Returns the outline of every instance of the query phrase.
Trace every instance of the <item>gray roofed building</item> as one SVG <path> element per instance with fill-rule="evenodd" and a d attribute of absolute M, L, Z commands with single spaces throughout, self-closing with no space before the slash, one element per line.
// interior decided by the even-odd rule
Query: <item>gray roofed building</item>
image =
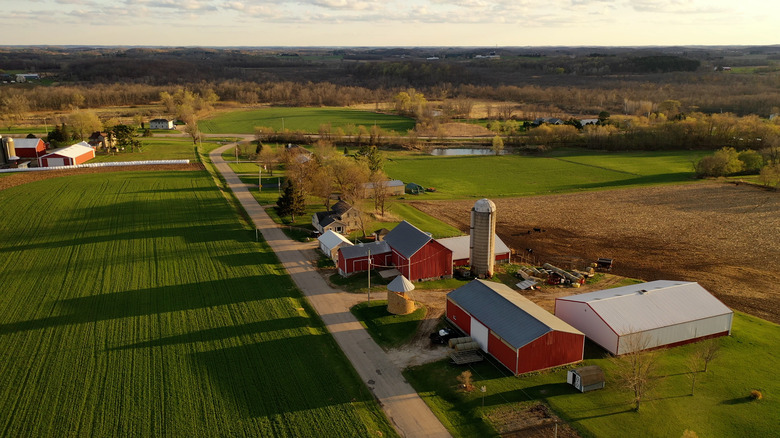
<path fill-rule="evenodd" d="M 341 256 L 347 259 L 352 259 L 360 257 L 366 257 L 369 252 L 373 255 L 388 253 L 391 251 L 390 246 L 384 241 L 365 243 L 351 246 L 344 246 L 340 248 Z"/>
<path fill-rule="evenodd" d="M 469 259 L 470 255 L 470 236 L 466 235 L 467 236 L 461 236 L 439 239 L 436 240 L 453 252 L 453 261 L 465 259 Z M 495 247 L 494 251 L 497 256 L 501 254 L 508 254 L 511 252 L 508 246 L 495 234 Z"/>
<path fill-rule="evenodd" d="M 453 300 L 491 330 L 515 348 L 520 348 L 549 332 L 554 331 L 582 334 L 580 331 L 551 314 L 504 284 L 481 280 L 475 280 L 449 293 L 447 297 Z"/>
<path fill-rule="evenodd" d="M 403 256 L 408 259 L 412 256 L 430 241 L 433 240 L 431 235 L 422 231 L 406 221 L 402 221 L 385 236 L 384 241 L 390 244 L 390 246 Z"/>

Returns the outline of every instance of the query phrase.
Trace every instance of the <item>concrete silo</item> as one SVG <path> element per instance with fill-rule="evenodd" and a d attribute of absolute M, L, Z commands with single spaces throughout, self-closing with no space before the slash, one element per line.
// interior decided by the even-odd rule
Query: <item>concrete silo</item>
<path fill-rule="evenodd" d="M 471 211 L 470 234 L 470 255 L 471 271 L 472 275 L 478 278 L 492 277 L 494 271 L 495 253 L 496 205 L 488 199 L 482 199 L 477 201 Z"/>

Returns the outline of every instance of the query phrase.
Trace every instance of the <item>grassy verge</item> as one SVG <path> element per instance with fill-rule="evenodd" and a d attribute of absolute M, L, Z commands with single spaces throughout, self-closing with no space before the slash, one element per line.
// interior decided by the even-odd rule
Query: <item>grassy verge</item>
<path fill-rule="evenodd" d="M 586 350 L 586 364 L 600 365 L 608 376 L 606 389 L 585 393 L 577 392 L 565 382 L 565 369 L 557 369 L 514 377 L 497 362 L 489 361 L 471 366 L 476 386 L 486 385 L 485 407 L 481 408 L 481 393 L 464 393 L 457 391 L 455 378 L 463 369 L 440 362 L 409 369 L 404 374 L 455 437 L 496 436 L 494 429 L 484 418 L 492 412 L 517 403 L 533 400 L 545 402 L 584 436 L 613 437 L 634 436 L 640 429 L 644 436 L 680 436 L 687 428 L 701 436 L 721 437 L 773 435 L 780 406 L 780 385 L 774 377 L 780 349 L 780 326 L 740 313 L 735 313 L 732 336 L 717 339 L 721 346 L 721 356 L 711 363 L 707 372 L 697 374 L 695 395 L 691 396 L 691 383 L 686 362 L 698 346 L 693 344 L 660 351 L 658 358 L 659 368 L 653 390 L 639 412 L 633 411 L 629 394 L 614 380 L 614 364 L 601 349 L 592 345 Z M 764 400 L 752 401 L 748 398 L 751 389 L 760 389 L 764 395 Z M 745 358 L 750 358 L 750 366 L 745 366 Z"/>
<path fill-rule="evenodd" d="M 405 315 L 394 315 L 387 312 L 387 300 L 372 300 L 370 304 L 366 302 L 352 306 L 351 311 L 366 329 L 375 341 L 381 346 L 386 349 L 397 347 L 409 342 L 415 334 L 420 323 L 425 317 L 427 311 L 425 307 L 418 303 L 418 308 L 412 313 Z"/>

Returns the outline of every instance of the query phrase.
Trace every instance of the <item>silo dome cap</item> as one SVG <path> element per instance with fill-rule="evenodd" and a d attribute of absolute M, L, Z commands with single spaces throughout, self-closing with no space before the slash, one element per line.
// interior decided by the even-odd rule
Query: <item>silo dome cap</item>
<path fill-rule="evenodd" d="M 496 205 L 490 199 L 484 198 L 477 201 L 474 206 L 474 210 L 477 212 L 496 212 Z"/>

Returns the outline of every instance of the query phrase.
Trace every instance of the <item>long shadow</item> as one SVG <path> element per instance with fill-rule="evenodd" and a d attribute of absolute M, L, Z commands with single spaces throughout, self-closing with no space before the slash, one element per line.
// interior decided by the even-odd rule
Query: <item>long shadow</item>
<path fill-rule="evenodd" d="M 346 370 L 325 371 L 324 368 L 341 365 L 340 353 L 328 335 L 305 335 L 300 336 L 192 354 L 189 356 L 194 366 L 205 370 L 209 378 L 227 399 L 233 403 L 243 418 L 261 417 L 316 409 L 325 407 L 373 400 L 368 391 L 364 391 L 360 380 L 347 378 Z"/>
<path fill-rule="evenodd" d="M 0 335 L 67 325 L 101 321 L 136 316 L 140 316 L 195 309 L 284 297 L 294 297 L 299 296 L 292 284 L 279 284 L 279 277 L 272 275 L 256 276 L 162 287 L 149 288 L 123 292 L 94 295 L 57 301 L 55 305 L 60 314 L 43 318 L 4 324 L 0 324 Z M 266 281 L 272 285 L 267 289 L 273 292 L 265 293 L 263 286 Z"/>
<path fill-rule="evenodd" d="M 240 336 L 253 335 L 266 332 L 293 329 L 304 327 L 309 327 L 313 324 L 310 318 L 300 316 L 300 317 L 281 318 L 236 325 L 217 327 L 194 331 L 183 334 L 159 338 L 112 348 L 111 350 L 141 349 L 146 348 L 215 341 Z"/>
<path fill-rule="evenodd" d="M 737 405 L 751 402 L 753 400 L 749 397 L 737 397 L 739 398 L 735 398 L 722 401 L 717 404 L 721 405 Z"/>
<path fill-rule="evenodd" d="M 587 184 L 575 184 L 561 187 L 561 191 L 573 191 L 585 189 L 593 189 L 613 187 L 637 186 L 670 182 L 679 182 L 692 180 L 692 173 L 684 172 L 648 175 L 631 178 L 620 179 L 612 181 L 605 181 Z"/>

